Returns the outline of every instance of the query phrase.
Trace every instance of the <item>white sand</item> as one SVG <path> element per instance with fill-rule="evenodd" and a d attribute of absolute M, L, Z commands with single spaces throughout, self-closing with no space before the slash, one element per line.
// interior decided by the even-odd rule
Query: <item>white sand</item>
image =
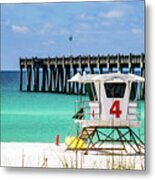
<path fill-rule="evenodd" d="M 48 143 L 16 143 L 12 142 L 10 143 L 1 143 L 1 166 L 5 166 L 12 167 L 10 166 L 19 167 L 36 167 L 59 168 L 91 168 L 112 169 L 112 168 L 119 169 L 145 169 L 144 164 L 144 156 L 117 156 L 111 157 L 113 156 L 98 155 L 91 153 L 85 156 L 83 152 L 78 152 L 78 154 L 76 157 L 76 153 L 71 151 L 65 151 L 66 147 L 65 144 L 61 144 L 58 146 L 54 145 L 56 144 Z"/>

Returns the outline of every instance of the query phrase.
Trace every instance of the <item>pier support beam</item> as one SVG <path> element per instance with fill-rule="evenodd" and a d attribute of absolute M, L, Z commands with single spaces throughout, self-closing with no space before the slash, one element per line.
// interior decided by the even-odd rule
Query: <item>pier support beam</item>
<path fill-rule="evenodd" d="M 24 68 L 20 67 L 20 91 L 24 90 L 23 89 L 23 69 Z"/>
<path fill-rule="evenodd" d="M 31 90 L 31 85 L 32 71 L 31 66 L 28 66 L 27 69 L 27 91 L 30 92 Z"/>
<path fill-rule="evenodd" d="M 48 91 L 51 92 L 52 92 L 52 67 L 49 67 L 48 80 Z"/>
<path fill-rule="evenodd" d="M 62 94 L 64 91 L 64 68 L 60 68 L 59 71 L 60 85 L 60 90 L 59 90 Z"/>
<path fill-rule="evenodd" d="M 42 72 L 42 91 L 45 92 L 46 91 L 47 77 L 48 77 L 47 66 L 44 66 Z"/>
<path fill-rule="evenodd" d="M 67 68 L 65 70 L 65 93 L 69 94 L 68 93 L 70 94 L 71 92 L 71 83 L 68 83 L 68 81 L 71 77 L 70 74 L 70 70 L 71 69 Z"/>
<path fill-rule="evenodd" d="M 38 67 L 34 67 L 33 70 L 34 80 L 33 84 L 34 82 L 33 87 L 34 85 L 34 91 L 37 92 L 39 91 L 39 68 Z"/>
<path fill-rule="evenodd" d="M 40 74 L 39 67 L 37 67 L 36 70 L 36 89 L 37 93 L 40 89 L 39 90 L 40 86 L 40 78 L 39 80 Z"/>
<path fill-rule="evenodd" d="M 59 85 L 58 80 L 58 68 L 55 68 L 54 71 L 54 92 L 58 92 L 58 83 Z"/>

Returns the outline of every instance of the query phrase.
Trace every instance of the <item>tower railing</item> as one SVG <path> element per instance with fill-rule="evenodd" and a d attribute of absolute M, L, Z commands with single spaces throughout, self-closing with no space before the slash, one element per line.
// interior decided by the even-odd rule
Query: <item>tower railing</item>
<path fill-rule="evenodd" d="M 80 100 L 79 100 L 76 100 L 75 103 L 75 113 L 74 117 L 73 115 L 74 119 L 85 120 L 94 120 L 92 119 L 97 120 L 98 118 L 96 117 L 99 117 L 100 111 L 99 112 L 100 107 L 100 103 L 97 101 Z M 92 103 L 92 101 L 95 105 L 93 106 L 91 105 L 90 107 L 90 103 Z M 97 107 L 96 105 L 97 103 Z"/>

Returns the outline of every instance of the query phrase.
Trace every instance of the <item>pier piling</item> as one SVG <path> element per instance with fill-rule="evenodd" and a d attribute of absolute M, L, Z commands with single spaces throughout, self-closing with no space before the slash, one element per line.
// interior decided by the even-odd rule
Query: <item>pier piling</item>
<path fill-rule="evenodd" d="M 20 91 L 24 90 L 23 89 L 23 69 L 24 68 L 20 67 Z"/>

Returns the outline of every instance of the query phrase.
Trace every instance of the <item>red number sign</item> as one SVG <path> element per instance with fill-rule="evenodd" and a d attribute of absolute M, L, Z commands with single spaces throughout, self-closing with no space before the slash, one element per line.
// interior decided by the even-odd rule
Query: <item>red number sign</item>
<path fill-rule="evenodd" d="M 122 113 L 122 111 L 120 109 L 120 101 L 119 100 L 115 100 L 112 105 L 110 109 L 110 114 L 115 115 L 116 118 L 120 118 L 120 116 Z"/>

